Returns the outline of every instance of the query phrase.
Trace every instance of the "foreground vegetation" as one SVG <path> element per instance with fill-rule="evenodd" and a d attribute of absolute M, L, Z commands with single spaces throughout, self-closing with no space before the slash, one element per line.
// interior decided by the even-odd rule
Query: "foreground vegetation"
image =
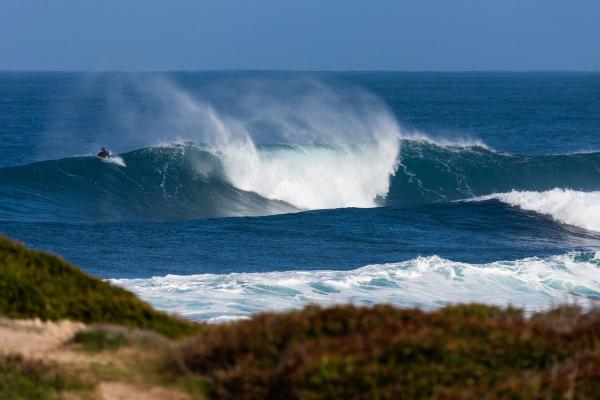
<path fill-rule="evenodd" d="M 481 305 L 460 305 L 429 313 L 417 310 L 403 310 L 387 306 L 368 308 L 346 306 L 327 309 L 311 307 L 295 312 L 259 315 L 248 321 L 212 326 L 200 335 L 190 338 L 180 345 L 180 357 L 187 369 L 208 379 L 212 397 L 223 399 L 397 399 L 402 398 L 471 399 L 494 398 L 600 398 L 600 309 L 586 312 L 574 307 L 563 307 L 526 319 L 520 310 L 498 308 Z"/>
<path fill-rule="evenodd" d="M 521 310 L 473 304 L 452 306 L 431 312 L 380 305 L 373 307 L 340 306 L 326 309 L 311 306 L 299 311 L 258 315 L 249 320 L 217 325 L 194 324 L 157 312 L 128 292 L 90 277 L 56 257 L 29 250 L 11 241 L 0 239 L 0 314 L 15 318 L 74 319 L 91 324 L 61 345 L 59 351 L 77 353 L 78 362 L 28 360 L 17 356 L 0 356 L 0 398 L 6 399 L 83 398 L 98 398 L 95 390 L 102 382 L 113 381 L 160 386 L 199 399 L 495 399 L 600 399 L 600 310 L 566 306 L 525 317 Z"/>

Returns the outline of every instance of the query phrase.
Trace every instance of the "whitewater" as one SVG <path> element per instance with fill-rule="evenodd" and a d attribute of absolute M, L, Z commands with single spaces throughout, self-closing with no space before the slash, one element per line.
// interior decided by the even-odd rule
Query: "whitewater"
<path fill-rule="evenodd" d="M 472 302 L 519 307 L 529 311 L 538 311 L 556 304 L 578 304 L 586 307 L 600 299 L 600 253 L 570 253 L 545 259 L 533 258 L 478 264 L 455 262 L 435 256 L 418 258 L 402 262 L 368 266 L 348 271 L 299 271 L 260 273 L 235 273 L 224 275 L 209 274 L 184 276 L 172 275 L 147 279 L 122 279 L 110 281 L 133 291 L 159 308 L 200 321 L 217 322 L 245 318 L 262 311 L 279 311 L 314 304 L 330 305 L 339 304 L 372 305 L 376 303 L 386 303 L 402 307 L 431 309 L 450 304 Z"/>
<path fill-rule="evenodd" d="M 551 190 L 543 192 L 527 191 L 512 191 L 508 193 L 496 193 L 480 197 L 473 199 L 476 201 L 482 201 L 492 199 L 496 199 L 513 206 L 551 216 L 554 219 L 563 223 L 577 226 L 593 231 L 600 232 L 600 192 L 596 191 L 592 192 L 586 192 L 576 191 L 569 189 L 560 189 L 556 188 Z"/>

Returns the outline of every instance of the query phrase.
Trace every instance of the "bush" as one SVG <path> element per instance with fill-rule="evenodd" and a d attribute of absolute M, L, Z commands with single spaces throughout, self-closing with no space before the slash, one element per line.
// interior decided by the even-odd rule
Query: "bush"
<path fill-rule="evenodd" d="M 597 395 L 600 376 L 600 332 L 596 310 L 585 313 L 579 309 L 571 309 L 576 315 L 568 330 L 556 328 L 552 312 L 526 319 L 520 310 L 476 305 L 450 307 L 429 313 L 418 310 L 404 310 L 382 305 L 371 308 L 344 306 L 327 309 L 309 307 L 303 310 L 280 314 L 263 314 L 246 321 L 208 327 L 199 335 L 187 339 L 180 345 L 178 357 L 183 364 L 182 370 L 204 376 L 208 380 L 212 397 L 222 399 L 377 399 L 446 398 L 450 399 L 491 398 L 590 398 Z"/>
<path fill-rule="evenodd" d="M 178 337 L 197 331 L 200 325 L 153 310 L 151 306 L 137 298 L 134 294 L 96 278 L 90 276 L 56 256 L 28 249 L 22 245 L 8 239 L 0 237 L 0 315 L 15 318 L 39 318 L 43 320 L 69 319 L 89 323 L 110 323 L 133 327 L 153 330 L 169 337 Z"/>

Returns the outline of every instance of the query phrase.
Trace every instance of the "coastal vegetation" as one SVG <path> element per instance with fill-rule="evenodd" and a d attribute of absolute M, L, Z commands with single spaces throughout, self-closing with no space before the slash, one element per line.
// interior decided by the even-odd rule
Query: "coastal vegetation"
<path fill-rule="evenodd" d="M 0 348 L 0 399 L 116 398 L 113 393 L 130 391 L 139 397 L 169 399 L 456 399 L 582 399 L 597 398 L 600 391 L 600 309 L 594 307 L 562 306 L 528 316 L 520 309 L 476 304 L 452 305 L 433 311 L 401 309 L 387 305 L 368 307 L 345 305 L 328 308 L 309 306 L 301 310 L 257 315 L 250 319 L 223 324 L 197 324 L 156 311 L 131 293 L 90 276 L 56 256 L 30 250 L 14 241 L 0 239 L 0 334 L 28 335 L 25 342 L 30 348 L 54 322 L 19 325 L 17 320 L 37 318 L 49 321 L 69 320 L 84 322 L 54 346 L 38 353 L 12 348 Z"/>
<path fill-rule="evenodd" d="M 562 398 L 597 398 L 600 392 L 600 311 L 596 309 L 585 312 L 576 307 L 563 307 L 525 319 L 521 310 L 473 304 L 446 307 L 437 311 L 405 310 L 383 305 L 368 308 L 349 306 L 329 308 L 309 307 L 303 310 L 279 314 L 263 314 L 246 321 L 214 326 L 180 344 L 180 356 L 188 369 L 208 379 L 211 397 L 222 399 L 403 399 Z"/>
<path fill-rule="evenodd" d="M 0 237 L 0 315 L 12 318 L 39 318 L 43 320 L 54 320 L 67 319 L 89 323 L 109 323 L 123 325 L 128 327 L 149 329 L 173 338 L 194 332 L 199 326 L 188 321 L 157 311 L 130 292 L 88 275 L 78 268 L 69 264 L 57 256 L 28 249 L 15 241 Z"/>

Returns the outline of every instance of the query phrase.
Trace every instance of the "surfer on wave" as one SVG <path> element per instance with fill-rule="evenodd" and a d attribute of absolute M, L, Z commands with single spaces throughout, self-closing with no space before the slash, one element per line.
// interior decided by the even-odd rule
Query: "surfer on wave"
<path fill-rule="evenodd" d="M 100 158 L 107 158 L 111 155 L 110 154 L 106 148 L 102 147 L 100 151 L 97 156 Z"/>

